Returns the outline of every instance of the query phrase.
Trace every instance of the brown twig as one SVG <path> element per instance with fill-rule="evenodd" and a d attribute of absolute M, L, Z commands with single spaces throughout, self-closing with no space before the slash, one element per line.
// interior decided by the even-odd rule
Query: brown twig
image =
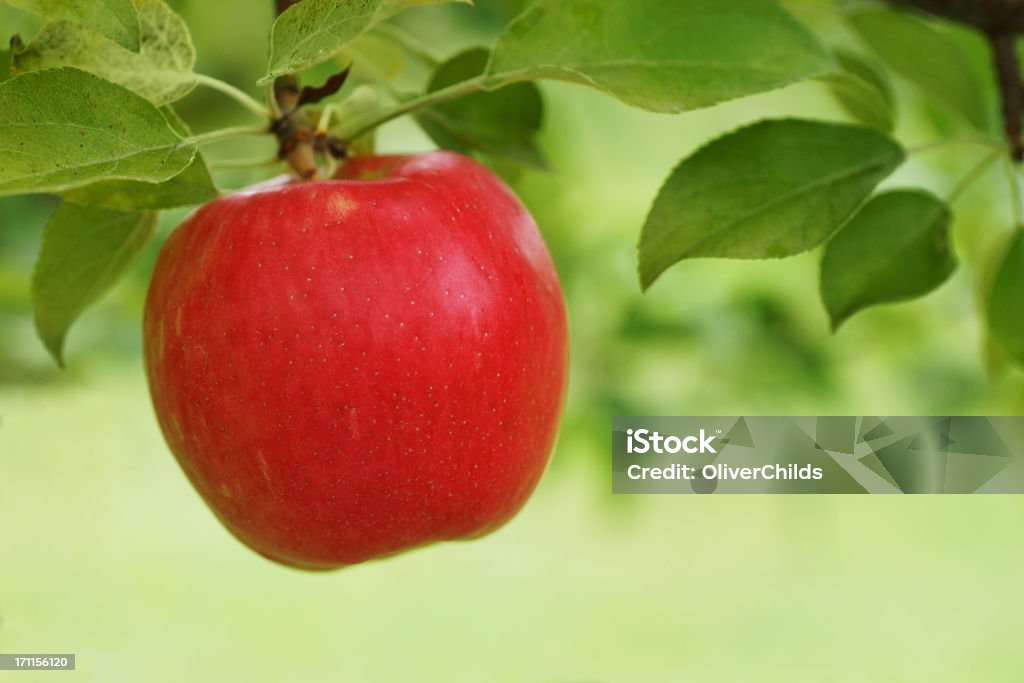
<path fill-rule="evenodd" d="M 971 25 L 988 34 L 1011 32 L 1018 33 L 1024 31 L 1024 0 L 889 0 L 891 4 L 919 9 L 958 22 Z"/>
<path fill-rule="evenodd" d="M 1022 82 L 1020 65 L 1016 52 L 1016 40 L 1018 35 L 1024 32 L 1024 0 L 889 0 L 890 4 L 919 9 L 940 17 L 977 28 L 986 36 L 992 48 L 994 64 L 1001 96 L 1004 129 L 1012 158 L 1019 163 L 1024 161 L 1024 141 L 1022 137 L 1022 121 L 1024 117 L 1024 86 Z"/>
<path fill-rule="evenodd" d="M 1024 119 L 1024 84 L 1022 84 L 1020 66 L 1016 52 L 1016 35 L 1012 33 L 990 34 L 990 38 L 1001 97 L 1004 126 L 1012 157 L 1018 163 L 1024 161 L 1024 139 L 1022 139 L 1022 119 Z"/>

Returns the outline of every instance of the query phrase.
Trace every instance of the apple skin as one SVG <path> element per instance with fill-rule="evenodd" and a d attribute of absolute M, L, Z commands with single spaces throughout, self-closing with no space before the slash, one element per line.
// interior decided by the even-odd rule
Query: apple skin
<path fill-rule="evenodd" d="M 148 294 L 144 323 L 144 356 L 153 403 L 163 434 L 186 475 L 218 518 L 242 542 L 269 559 L 303 569 L 332 569 L 440 541 L 479 537 L 503 525 L 523 506 L 545 469 L 556 435 L 566 384 L 567 328 L 563 295 L 550 257 L 528 211 L 508 188 L 486 168 L 459 154 L 437 152 L 413 156 L 369 157 L 349 161 L 334 180 L 303 182 L 285 179 L 217 199 L 199 209 L 172 233 L 160 253 Z"/>

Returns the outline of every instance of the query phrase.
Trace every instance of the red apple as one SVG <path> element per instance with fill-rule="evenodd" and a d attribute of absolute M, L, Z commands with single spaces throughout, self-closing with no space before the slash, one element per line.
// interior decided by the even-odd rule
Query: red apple
<path fill-rule="evenodd" d="M 171 234 L 160 255 L 148 294 L 144 327 L 145 358 L 152 397 L 163 433 L 188 478 L 227 528 L 250 548 L 280 563 L 308 569 L 336 568 L 438 541 L 479 537 L 501 526 L 521 508 L 543 473 L 556 435 L 566 379 L 567 332 L 563 297 L 552 262 L 531 216 L 510 190 L 487 169 L 465 156 L 440 152 L 426 155 L 364 158 L 348 162 L 335 180 L 305 182 L 285 180 L 217 199 L 199 209 Z"/>

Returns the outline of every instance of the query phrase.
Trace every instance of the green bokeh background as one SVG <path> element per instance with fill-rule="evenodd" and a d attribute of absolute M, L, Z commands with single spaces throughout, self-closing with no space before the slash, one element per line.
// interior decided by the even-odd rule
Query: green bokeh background
<path fill-rule="evenodd" d="M 679 681 L 1019 681 L 1024 594 L 1018 568 L 1024 560 L 1024 500 L 1018 497 L 611 497 L 610 492 L 610 417 L 625 414 L 1020 414 L 1024 406 L 1022 374 L 989 375 L 976 297 L 985 255 L 1013 223 L 1004 172 L 996 168 L 959 202 L 955 239 L 964 263 L 953 279 L 927 299 L 860 313 L 833 337 L 817 294 L 818 253 L 772 262 L 693 261 L 673 268 L 644 296 L 637 287 L 634 246 L 648 206 L 674 163 L 716 134 L 765 116 L 844 117 L 822 85 L 810 83 L 675 118 L 638 112 L 578 86 L 544 84 L 548 112 L 541 145 L 552 161 L 551 173 L 527 172 L 514 184 L 534 213 L 559 267 L 571 314 L 572 364 L 567 414 L 551 467 L 530 505 L 507 527 L 483 540 L 439 546 L 329 574 L 306 574 L 273 565 L 242 547 L 217 523 L 182 475 L 158 433 L 141 370 L 139 318 L 157 239 L 124 282 L 82 319 L 70 335 L 67 372 L 57 372 L 34 337 L 27 285 L 51 199 L 0 198 L 0 652 L 78 652 L 77 672 L 0 672 L 0 681 L 446 681 L 642 682 Z M 202 71 L 239 84 L 252 84 L 262 72 L 271 2 L 173 2 L 193 27 Z M 490 38 L 516 0 L 479 0 L 478 7 L 426 8 L 406 14 L 402 22 L 444 54 Z M 888 185 L 922 184 L 943 196 L 985 151 L 955 146 L 916 154 Z M 901 86 L 900 138 L 912 145 L 959 133 L 956 122 Z M 218 95 L 199 91 L 180 110 L 198 131 L 249 120 Z M 382 151 L 428 150 L 430 144 L 409 121 L 382 129 Z M 0 33 L 30 35 L 38 23 L 26 15 L 0 8 Z M 270 142 L 217 145 L 212 158 L 269 155 Z M 831 21 L 821 3 L 800 3 L 804 17 L 828 31 Z M 957 37 L 984 64 L 981 41 L 965 33 Z M 259 179 L 240 172 L 220 177 L 231 188 Z M 160 225 L 164 237 L 184 212 L 168 212 Z"/>

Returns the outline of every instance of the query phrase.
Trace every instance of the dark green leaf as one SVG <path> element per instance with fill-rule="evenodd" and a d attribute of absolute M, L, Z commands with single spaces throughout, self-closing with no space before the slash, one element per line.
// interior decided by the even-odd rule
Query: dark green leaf
<path fill-rule="evenodd" d="M 497 81 L 553 78 L 594 86 L 634 106 L 661 112 L 677 112 L 710 106 L 723 101 L 783 86 L 835 68 L 826 52 L 811 34 L 770 0 L 679 0 L 669 3 L 659 0 L 536 0 L 506 30 L 497 43 L 487 72 Z"/>
<path fill-rule="evenodd" d="M 882 194 L 872 199 L 845 225 L 827 245 L 821 267 L 821 292 L 835 330 L 853 314 L 869 306 L 917 298 L 933 290 L 946 281 L 956 268 L 957 262 L 950 245 L 951 212 L 946 204 L 927 192 L 916 190 L 897 190 Z"/>
<path fill-rule="evenodd" d="M 887 137 L 867 128 L 810 121 L 786 120 L 761 122 L 719 138 L 680 164 L 671 174 L 656 199 L 642 233 L 639 249 L 640 281 L 645 290 L 666 269 L 683 258 L 716 257 L 747 259 L 778 258 L 800 253 L 819 245 L 847 221 L 878 183 L 904 161 L 903 149 Z"/>
<path fill-rule="evenodd" d="M 136 0 L 142 45 L 137 52 L 129 50 L 99 33 L 69 21 L 49 21 L 29 44 L 15 51 L 11 63 L 16 73 L 66 66 L 79 68 L 121 85 L 145 97 L 158 106 L 172 102 L 188 94 L 197 85 L 194 74 L 195 52 L 187 26 L 182 18 L 160 0 Z"/>
<path fill-rule="evenodd" d="M 891 132 L 894 126 L 894 99 L 890 83 L 871 65 L 852 53 L 837 50 L 836 57 L 843 71 L 823 75 L 822 80 L 828 84 L 832 92 L 839 102 L 857 121 L 886 132 Z"/>
<path fill-rule="evenodd" d="M 869 8 L 852 12 L 849 16 L 850 23 L 867 44 L 895 71 L 919 87 L 923 92 L 957 111 L 971 124 L 980 130 L 987 130 L 989 126 L 987 103 L 980 95 L 983 89 L 969 62 L 955 41 L 922 21 L 908 14 L 882 8 Z"/>
<path fill-rule="evenodd" d="M 260 83 L 266 83 L 283 74 L 294 72 L 331 59 L 350 42 L 380 22 L 409 6 L 447 2 L 462 2 L 471 4 L 472 0 L 305 0 L 290 8 L 278 17 L 272 28 L 270 60 L 267 73 Z"/>
<path fill-rule="evenodd" d="M 529 166 L 546 168 L 545 161 L 535 145 L 534 138 L 542 125 L 543 105 L 539 90 L 533 83 L 515 83 L 498 91 L 475 93 L 437 106 L 417 114 L 417 120 L 430 137 L 441 147 L 467 154 L 474 151 L 508 158 Z M 428 90 L 434 91 L 477 76 L 483 72 L 489 56 L 487 49 L 477 48 L 462 53 L 441 65 L 433 76 Z"/>
<path fill-rule="evenodd" d="M 43 243 L 32 279 L 32 295 L 37 332 L 45 345 L 59 365 L 63 366 L 63 346 L 69 328 L 85 309 L 107 291 L 125 271 L 153 232 L 157 216 L 151 212 L 124 212 L 62 203 L 53 214 L 46 228 Z"/>
<path fill-rule="evenodd" d="M 23 74 L 0 84 L 0 195 L 37 192 L 60 192 L 104 179 L 117 179 L 161 182 L 177 175 L 191 163 L 196 151 L 196 144 L 177 135 L 162 112 L 145 99 L 119 86 L 77 69 L 61 68 Z"/>
<path fill-rule="evenodd" d="M 125 48 L 131 50 L 138 50 L 140 46 L 139 26 L 132 0 L 0 0 L 2 4 L 32 12 L 39 15 L 73 22 L 90 28 L 112 39 Z"/>
<path fill-rule="evenodd" d="M 1024 229 L 1018 228 L 998 263 L 990 288 L 987 310 L 989 331 L 992 341 L 1001 350 L 1013 358 L 1016 363 L 1024 366 Z"/>

